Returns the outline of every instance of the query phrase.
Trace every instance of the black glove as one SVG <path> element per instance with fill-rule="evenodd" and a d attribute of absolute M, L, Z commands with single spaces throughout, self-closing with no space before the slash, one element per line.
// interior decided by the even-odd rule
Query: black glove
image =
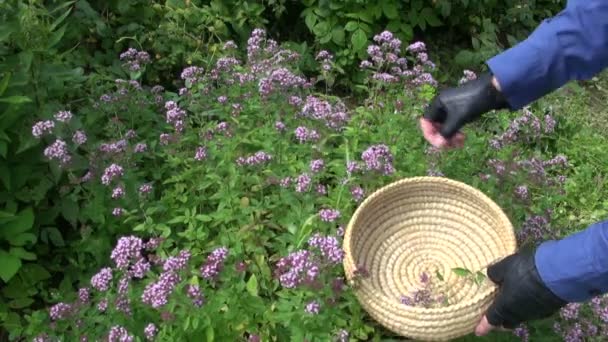
<path fill-rule="evenodd" d="M 530 251 L 520 251 L 489 267 L 487 272 L 490 279 L 500 287 L 499 292 L 494 302 L 489 308 L 486 314 L 489 323 L 494 326 L 512 329 L 524 322 L 549 317 L 568 303 L 551 292 L 544 284 L 537 270 L 534 259 L 534 253 Z"/>
<path fill-rule="evenodd" d="M 425 111 L 424 118 L 434 122 L 442 124 L 440 133 L 444 138 L 449 139 L 456 133 L 466 124 L 477 119 L 483 114 L 492 110 L 504 109 L 508 107 L 507 101 L 504 97 L 492 84 L 493 75 L 489 73 L 481 74 L 476 80 L 469 81 L 458 87 L 453 88 L 449 88 L 440 92 L 433 100 Z"/>

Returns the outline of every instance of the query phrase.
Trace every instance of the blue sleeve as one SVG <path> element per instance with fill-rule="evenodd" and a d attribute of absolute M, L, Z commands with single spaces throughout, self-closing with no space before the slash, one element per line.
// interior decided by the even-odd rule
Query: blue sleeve
<path fill-rule="evenodd" d="M 565 9 L 552 18 L 544 20 L 527 39 L 485 62 L 496 78 L 512 110 L 518 110 L 573 80 L 589 79 L 608 66 L 608 0 L 569 0 Z"/>
<path fill-rule="evenodd" d="M 598 295 L 608 292 L 608 220 L 591 225 L 582 231 L 557 241 L 547 241 L 541 244 L 537 250 L 535 258 L 536 265 L 540 276 L 550 290 L 559 297 L 568 302 L 584 302 Z"/>

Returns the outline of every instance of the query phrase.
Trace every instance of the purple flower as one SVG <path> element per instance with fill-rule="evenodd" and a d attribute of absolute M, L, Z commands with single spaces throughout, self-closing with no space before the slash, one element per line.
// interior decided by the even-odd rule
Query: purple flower
<path fill-rule="evenodd" d="M 171 140 L 171 135 L 166 133 L 162 133 L 164 134 L 160 134 L 159 140 L 160 138 L 160 144 L 165 146 L 169 144 Z"/>
<path fill-rule="evenodd" d="M 347 330 L 343 329 L 342 329 L 337 333 L 336 339 L 337 337 L 337 342 L 348 342 L 349 340 L 349 333 Z"/>
<path fill-rule="evenodd" d="M 79 301 L 84 304 L 84 303 L 88 303 L 88 302 L 90 298 L 90 292 L 89 288 L 80 288 L 78 292 L 79 294 Z"/>
<path fill-rule="evenodd" d="M 203 74 L 204 70 L 203 68 L 194 66 L 191 66 L 186 68 L 182 71 L 181 76 L 182 79 L 192 83 L 196 82 L 199 76 Z"/>
<path fill-rule="evenodd" d="M 100 291 L 104 292 L 108 290 L 111 282 L 113 278 L 112 273 L 112 269 L 108 267 L 103 268 L 96 274 L 91 278 L 91 283 L 92 287 Z"/>
<path fill-rule="evenodd" d="M 153 187 L 149 184 L 143 184 L 139 187 L 139 191 L 141 194 L 145 194 L 151 192 L 152 188 Z"/>
<path fill-rule="evenodd" d="M 134 260 L 139 260 L 142 256 L 141 252 L 143 248 L 143 242 L 140 238 L 133 236 L 126 236 L 119 239 L 116 245 L 111 254 L 111 259 L 115 262 L 117 269 L 126 269 L 130 264 Z"/>
<path fill-rule="evenodd" d="M 311 301 L 306 305 L 305 310 L 306 313 L 315 315 L 319 313 L 320 309 L 320 304 L 316 301 Z"/>
<path fill-rule="evenodd" d="M 116 199 L 120 198 L 124 196 L 124 188 L 121 186 L 119 186 L 113 189 L 111 197 L 114 199 Z"/>
<path fill-rule="evenodd" d="M 105 312 L 107 310 L 108 304 L 108 300 L 104 298 L 105 299 L 100 300 L 100 301 L 97 306 L 98 310 L 101 312 Z"/>
<path fill-rule="evenodd" d="M 217 99 L 217 101 L 221 104 L 222 104 L 226 103 L 228 99 L 226 98 L 228 97 L 221 95 L 223 96 L 219 96 Z"/>
<path fill-rule="evenodd" d="M 309 129 L 303 126 L 300 126 L 295 129 L 295 135 L 297 139 L 298 139 L 300 143 L 304 143 L 308 141 L 316 141 L 319 139 L 319 135 L 317 131 L 313 129 Z"/>
<path fill-rule="evenodd" d="M 51 320 L 58 320 L 63 319 L 70 315 L 73 309 L 71 305 L 61 302 L 54 305 L 50 308 L 50 314 Z"/>
<path fill-rule="evenodd" d="M 73 116 L 71 112 L 69 111 L 58 111 L 54 116 L 55 120 L 66 123 L 66 122 L 70 121 Z"/>
<path fill-rule="evenodd" d="M 198 161 L 201 161 L 207 158 L 207 151 L 206 147 L 202 146 L 198 146 L 195 153 L 194 159 Z"/>
<path fill-rule="evenodd" d="M 52 121 L 48 120 L 46 121 L 40 121 L 33 125 L 32 130 L 32 135 L 37 138 L 39 138 L 43 135 L 47 133 L 51 133 L 55 127 L 55 123 Z"/>
<path fill-rule="evenodd" d="M 280 259 L 277 263 L 275 273 L 283 287 L 290 289 L 294 288 L 303 283 L 311 283 L 315 281 L 319 274 L 319 265 L 313 260 L 309 251 L 304 250 L 300 250 L 291 253 L 287 256 Z"/>
<path fill-rule="evenodd" d="M 386 145 L 380 144 L 382 145 L 374 145 L 370 147 L 362 153 L 361 158 L 366 164 L 367 170 L 372 170 L 379 171 L 387 175 L 393 173 L 394 169 L 392 164 L 393 160 L 393 157 L 390 151 Z"/>
<path fill-rule="evenodd" d="M 141 153 L 146 151 L 147 149 L 147 144 L 145 143 L 138 143 L 134 148 L 134 152 L 137 153 Z"/>
<path fill-rule="evenodd" d="M 553 133 L 555 128 L 556 122 L 554 118 L 550 115 L 546 114 L 544 118 L 545 120 L 545 125 L 544 132 L 548 134 L 551 133 Z"/>
<path fill-rule="evenodd" d="M 62 139 L 58 139 L 49 146 L 44 149 L 44 155 L 50 160 L 58 160 L 62 164 L 67 164 L 71 160 L 71 156 L 70 156 L 67 148 L 67 144 Z"/>
<path fill-rule="evenodd" d="M 302 193 L 308 191 L 309 188 L 311 183 L 311 179 L 309 175 L 305 173 L 298 176 L 296 182 L 296 192 Z"/>
<path fill-rule="evenodd" d="M 515 193 L 517 197 L 523 200 L 526 200 L 528 197 L 528 190 L 527 186 L 523 185 L 520 185 L 522 186 L 518 186 L 515 190 Z"/>
<path fill-rule="evenodd" d="M 275 129 L 280 132 L 284 132 L 286 128 L 285 124 L 283 122 L 279 121 L 278 120 L 275 124 Z"/>
<path fill-rule="evenodd" d="M 128 334 L 128 331 L 123 327 L 118 325 L 114 325 L 110 330 L 108 336 L 108 342 L 131 342 L 135 341 L 133 336 Z"/>
<path fill-rule="evenodd" d="M 344 251 L 341 249 L 340 244 L 336 238 L 332 236 L 323 236 L 317 233 L 310 238 L 308 242 L 309 246 L 313 247 L 318 248 L 321 254 L 325 259 L 327 261 L 334 264 L 339 264 L 343 259 L 344 255 Z"/>
<path fill-rule="evenodd" d="M 143 258 L 139 258 L 131 268 L 130 267 L 129 274 L 134 278 L 136 278 L 141 279 L 145 277 L 146 273 L 150 270 L 151 266 L 149 262 L 148 262 Z"/>
<path fill-rule="evenodd" d="M 166 272 L 174 271 L 175 272 L 181 270 L 185 268 L 191 256 L 190 252 L 185 250 L 181 250 L 178 256 L 170 257 L 164 262 L 163 269 Z"/>
<path fill-rule="evenodd" d="M 327 187 L 325 185 L 321 184 L 317 184 L 316 189 L 317 193 L 320 195 L 326 195 L 327 193 Z"/>
<path fill-rule="evenodd" d="M 117 217 L 120 216 L 125 213 L 125 210 L 123 208 L 117 207 L 113 209 L 112 210 L 112 215 Z"/>
<path fill-rule="evenodd" d="M 237 46 L 234 41 L 230 40 L 226 42 L 223 47 L 223 50 L 237 49 Z"/>
<path fill-rule="evenodd" d="M 144 334 L 147 340 L 149 341 L 153 341 L 155 337 L 158 332 L 158 329 L 155 324 L 151 323 L 150 323 L 145 327 L 144 332 Z"/>
<path fill-rule="evenodd" d="M 420 41 L 419 41 L 412 44 L 407 47 L 407 50 L 413 53 L 417 53 L 426 51 L 426 47 L 424 43 Z"/>
<path fill-rule="evenodd" d="M 521 341 L 526 342 L 529 340 L 529 333 L 528 329 L 524 325 L 520 325 L 520 326 L 515 329 L 514 328 L 513 334 L 521 339 Z"/>
<path fill-rule="evenodd" d="M 225 260 L 228 254 L 228 249 L 224 247 L 221 247 L 216 249 L 208 256 L 206 261 L 204 265 L 200 269 L 203 278 L 208 279 L 213 279 L 217 277 L 223 266 Z"/>
<path fill-rule="evenodd" d="M 77 130 L 73 135 L 72 140 L 76 145 L 81 145 L 87 142 L 87 137 L 85 133 L 81 130 Z"/>
<path fill-rule="evenodd" d="M 581 309 L 581 304 L 579 303 L 570 303 L 560 309 L 560 317 L 565 320 L 574 320 L 578 319 L 579 313 L 580 307 Z"/>
<path fill-rule="evenodd" d="M 351 188 L 351 194 L 353 198 L 356 202 L 360 202 L 364 197 L 364 190 L 363 188 L 359 186 L 354 186 L 356 187 Z"/>
<path fill-rule="evenodd" d="M 242 166 L 246 165 L 251 166 L 261 165 L 269 163 L 272 160 L 272 156 L 267 153 L 263 151 L 259 151 L 254 154 L 243 157 L 239 157 L 236 162 L 237 162 L 237 164 Z"/>
<path fill-rule="evenodd" d="M 149 283 L 145 288 L 142 294 L 141 299 L 143 303 L 147 304 L 156 309 L 160 308 L 168 303 L 168 298 L 173 291 L 180 280 L 180 278 L 175 272 L 163 272 L 157 281 Z"/>
<path fill-rule="evenodd" d="M 187 295 L 192 299 L 193 303 L 196 307 L 201 307 L 204 303 L 204 297 L 202 294 L 198 285 L 195 285 L 189 284 L 187 288 Z"/>
<path fill-rule="evenodd" d="M 102 184 L 107 185 L 109 185 L 112 180 L 123 175 L 125 173 L 124 172 L 123 168 L 119 165 L 115 164 L 111 164 L 110 166 L 105 169 L 104 173 L 101 178 Z"/>
<path fill-rule="evenodd" d="M 319 215 L 322 221 L 328 222 L 332 222 L 339 218 L 341 213 L 337 210 L 333 209 L 322 209 L 319 211 Z"/>
<path fill-rule="evenodd" d="M 279 181 L 279 185 L 284 188 L 286 188 L 290 186 L 292 179 L 289 177 L 284 177 Z"/>
<path fill-rule="evenodd" d="M 315 159 L 317 160 L 312 160 L 310 163 L 310 168 L 313 173 L 317 173 L 321 171 L 323 169 L 324 165 L 324 161 L 321 159 Z"/>

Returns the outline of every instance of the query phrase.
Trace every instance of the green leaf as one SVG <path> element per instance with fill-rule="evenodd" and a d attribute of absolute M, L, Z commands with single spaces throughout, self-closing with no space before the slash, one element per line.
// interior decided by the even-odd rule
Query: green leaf
<path fill-rule="evenodd" d="M 4 76 L 2 80 L 1 82 L 0 80 L 0 96 L 4 94 L 4 93 L 8 87 L 9 81 L 12 75 L 10 72 L 7 72 Z"/>
<path fill-rule="evenodd" d="M 310 12 L 305 18 L 305 23 L 309 30 L 313 31 L 314 28 L 317 22 L 318 17 L 311 11 Z"/>
<path fill-rule="evenodd" d="M 0 26 L 0 42 L 2 42 L 8 39 L 10 35 L 14 32 L 17 27 L 20 27 L 17 25 L 15 25 L 15 22 L 8 22 L 10 23 L 5 23 L 1 25 Z"/>
<path fill-rule="evenodd" d="M 246 285 L 247 291 L 253 296 L 258 296 L 258 291 L 259 291 L 258 287 L 258 283 L 257 278 L 255 274 L 252 274 L 249 280 Z"/>
<path fill-rule="evenodd" d="M 338 45 L 343 46 L 345 42 L 345 32 L 342 28 L 338 27 L 337 27 L 333 29 L 332 34 L 332 41 Z"/>
<path fill-rule="evenodd" d="M 349 21 L 345 26 L 345 30 L 348 31 L 353 31 L 359 28 L 359 24 L 357 22 L 353 21 Z"/>
<path fill-rule="evenodd" d="M 9 243 L 13 246 L 24 246 L 28 244 L 34 244 L 37 240 L 37 236 L 31 233 L 22 233 L 16 236 L 7 236 L 6 238 Z"/>
<path fill-rule="evenodd" d="M 472 274 L 471 271 L 468 270 L 464 268 L 452 268 L 452 270 L 456 275 L 461 276 L 468 276 Z"/>
<path fill-rule="evenodd" d="M 62 23 L 65 19 L 71 12 L 71 8 L 68 9 L 68 10 L 54 21 L 50 27 L 50 31 L 54 31 L 57 26 Z M 73 0 L 72 3 L 74 2 Z"/>
<path fill-rule="evenodd" d="M 14 256 L 18 257 L 23 260 L 27 260 L 32 261 L 37 259 L 37 255 L 33 253 L 25 250 L 24 248 L 20 247 L 11 247 L 9 251 L 10 254 Z"/>
<path fill-rule="evenodd" d="M 51 274 L 42 266 L 36 263 L 28 263 L 23 265 L 21 269 L 20 274 L 26 284 L 33 285 L 38 283 L 44 280 L 51 278 Z"/>
<path fill-rule="evenodd" d="M 46 229 L 48 236 L 50 240 L 53 244 L 54 245 L 58 247 L 61 247 L 65 246 L 65 243 L 61 233 L 57 228 L 53 227 L 50 227 Z"/>
<path fill-rule="evenodd" d="M 55 46 L 61 40 L 65 33 L 65 32 L 68 25 L 67 23 L 60 28 L 58 30 L 54 32 L 49 40 L 47 47 L 49 49 Z"/>
<path fill-rule="evenodd" d="M 16 96 L 12 96 L 4 98 L 0 98 L 0 102 L 4 103 L 15 104 L 19 104 L 32 102 L 30 98 L 25 96 L 24 96 L 14 95 Z"/>
<path fill-rule="evenodd" d="M 207 342 L 211 342 L 214 341 L 214 330 L 213 325 L 209 324 L 207 327 L 206 332 L 206 340 Z"/>
<path fill-rule="evenodd" d="M 15 236 L 21 233 L 25 232 L 29 230 L 33 227 L 34 221 L 34 214 L 32 208 L 28 207 L 19 213 L 15 219 L 7 223 L 2 227 L 0 227 L 0 235 L 7 237 L 10 236 Z"/>
<path fill-rule="evenodd" d="M 444 281 L 443 275 L 438 271 L 436 271 L 436 275 L 437 277 L 440 281 Z"/>
<path fill-rule="evenodd" d="M 330 34 L 330 28 L 328 22 L 322 21 L 324 22 L 320 22 L 314 26 L 313 31 L 313 32 L 316 36 L 321 37 L 326 36 L 329 32 Z"/>
<path fill-rule="evenodd" d="M 7 154 L 8 150 L 8 144 L 6 141 L 0 140 L 0 156 L 1 156 L 6 159 Z"/>
<path fill-rule="evenodd" d="M 354 32 L 351 38 L 351 42 L 355 50 L 360 50 L 364 48 L 367 42 L 367 36 L 364 31 L 360 28 L 355 31 Z"/>
<path fill-rule="evenodd" d="M 76 202 L 70 198 L 67 197 L 63 199 L 62 203 L 61 212 L 64 218 L 73 225 L 76 225 L 78 218 L 79 207 L 77 202 Z"/>
<path fill-rule="evenodd" d="M 396 4 L 396 2 L 391 0 L 386 0 L 388 1 L 383 1 L 382 8 L 384 15 L 389 19 L 394 19 L 398 17 L 399 16 L 398 11 Z"/>
<path fill-rule="evenodd" d="M 9 302 L 9 307 L 13 309 L 20 309 L 25 308 L 30 306 L 35 301 L 31 298 L 29 297 L 25 297 L 23 298 L 15 299 Z"/>
<path fill-rule="evenodd" d="M 6 189 L 10 191 L 12 188 L 12 181 L 10 170 L 7 165 L 3 164 L 1 165 L 0 166 L 0 180 Z"/>
<path fill-rule="evenodd" d="M 18 272 L 22 265 L 21 260 L 17 257 L 8 253 L 4 250 L 0 250 L 0 278 L 5 282 L 10 281 L 17 272 Z"/>
<path fill-rule="evenodd" d="M 440 20 L 436 15 L 432 8 L 426 7 L 421 11 L 420 15 L 424 18 L 424 19 L 430 26 L 435 27 L 441 26 L 442 22 Z"/>

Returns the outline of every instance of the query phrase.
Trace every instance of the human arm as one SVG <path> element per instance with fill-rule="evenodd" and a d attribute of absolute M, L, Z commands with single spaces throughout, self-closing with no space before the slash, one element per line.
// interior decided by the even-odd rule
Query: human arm
<path fill-rule="evenodd" d="M 608 220 L 591 225 L 584 230 L 557 241 L 545 241 L 534 251 L 521 251 L 509 256 L 496 264 L 488 268 L 488 277 L 501 287 L 496 299 L 480 322 L 475 333 L 483 336 L 495 327 L 513 328 L 520 323 L 549 316 L 557 311 L 567 303 L 587 301 L 594 297 L 608 292 Z"/>
<path fill-rule="evenodd" d="M 492 110 L 508 108 L 512 110 L 517 110 L 562 86 L 570 80 L 579 79 L 587 79 L 608 67 L 608 1 L 600 0 L 570 0 L 565 9 L 552 18 L 543 21 L 535 31 L 525 40 L 490 59 L 486 63 L 491 71 L 482 75 L 476 80 L 470 81 L 458 87 L 446 89 L 434 98 L 421 120 L 424 136 L 430 143 L 438 147 L 449 146 L 454 138 L 464 139 L 459 131 L 465 124 L 475 120 L 483 114 Z"/>

